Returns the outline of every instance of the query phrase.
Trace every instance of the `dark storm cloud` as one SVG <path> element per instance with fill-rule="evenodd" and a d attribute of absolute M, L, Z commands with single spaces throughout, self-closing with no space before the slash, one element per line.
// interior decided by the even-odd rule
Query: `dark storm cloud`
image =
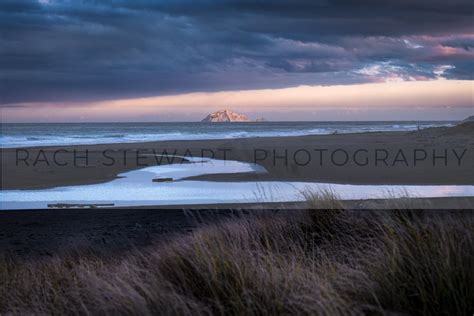
<path fill-rule="evenodd" d="M 165 1 L 74 1 L 46 0 L 40 1 L 8 0 L 2 2 L 0 15 L 1 39 L 1 80 L 0 95 L 2 104 L 30 101 L 52 100 L 57 101 L 118 98 L 186 92 L 281 87 L 303 84 L 341 84 L 381 80 L 396 76 L 403 79 L 436 78 L 442 75 L 450 79 L 472 79 L 473 38 L 471 34 L 473 8 L 472 1 L 465 0 L 443 1 L 436 0 L 394 1 L 302 1 L 195 1 L 187 0 Z"/>
<path fill-rule="evenodd" d="M 441 43 L 444 46 L 452 47 L 457 48 L 462 48 L 467 51 L 474 49 L 474 36 L 472 37 L 462 37 L 450 39 L 446 40 Z"/>
<path fill-rule="evenodd" d="M 220 23 L 220 18 L 229 19 L 249 31 L 263 32 L 296 39 L 309 40 L 322 36 L 341 35 L 386 35 L 441 34 L 448 34 L 453 31 L 472 31 L 472 22 L 473 6 L 472 2 L 464 0 L 447 1 L 443 0 L 365 0 L 361 1 L 345 0 L 332 0 L 254 1 L 204 1 L 182 0 L 167 2 L 149 6 L 161 11 L 179 15 L 185 15 L 201 20 L 207 24 Z M 134 1 L 132 7 L 137 8 L 148 5 L 149 1 Z"/>

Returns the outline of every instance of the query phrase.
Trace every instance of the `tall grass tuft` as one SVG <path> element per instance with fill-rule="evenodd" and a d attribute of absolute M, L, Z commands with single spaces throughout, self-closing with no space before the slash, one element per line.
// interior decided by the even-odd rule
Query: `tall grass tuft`
<path fill-rule="evenodd" d="M 474 224 L 471 214 L 460 216 L 442 213 L 420 217 L 420 211 L 414 213 L 407 211 L 408 215 L 402 218 L 399 213 L 382 226 L 383 231 L 380 237 L 381 244 L 366 263 L 366 268 L 377 285 L 374 289 L 381 304 L 413 314 L 426 315 L 465 315 L 473 312 L 474 294 Z"/>
<path fill-rule="evenodd" d="M 37 260 L 0 258 L 0 314 L 175 314 L 182 315 L 217 314 L 285 315 L 292 314 L 341 315 L 388 314 L 437 315 L 470 315 L 474 309 L 473 246 L 474 219 L 471 213 L 461 212 L 353 211 L 338 209 L 325 210 L 265 212 L 225 219 L 213 225 L 204 226 L 185 236 L 176 237 L 171 241 L 119 254 L 112 254 L 103 249 Z"/>
<path fill-rule="evenodd" d="M 303 190 L 301 193 L 305 199 L 308 209 L 336 209 L 340 210 L 344 209 L 344 205 L 339 196 L 334 190 L 329 188 L 327 189 L 323 189 L 318 191 L 308 190 Z"/>

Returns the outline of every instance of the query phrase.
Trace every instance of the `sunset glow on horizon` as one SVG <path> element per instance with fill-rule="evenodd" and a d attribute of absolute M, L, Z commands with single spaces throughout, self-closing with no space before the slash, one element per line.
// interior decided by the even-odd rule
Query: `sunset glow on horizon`
<path fill-rule="evenodd" d="M 301 86 L 288 88 L 211 92 L 202 92 L 141 98 L 86 102 L 57 103 L 53 102 L 24 103 L 2 108 L 2 122 L 88 122 L 145 121 L 197 121 L 210 112 L 226 108 L 256 117 L 265 116 L 272 120 L 303 120 L 297 115 L 292 117 L 291 113 L 302 113 L 310 120 L 322 119 L 327 120 L 411 120 L 416 110 L 422 111 L 425 119 L 457 120 L 474 113 L 473 102 L 474 81 L 440 80 L 412 81 L 325 86 Z M 408 113 L 405 118 L 399 116 L 403 112 Z"/>

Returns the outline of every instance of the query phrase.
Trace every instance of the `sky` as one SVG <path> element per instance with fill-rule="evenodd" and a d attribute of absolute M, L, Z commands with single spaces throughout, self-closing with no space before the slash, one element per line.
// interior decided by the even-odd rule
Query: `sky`
<path fill-rule="evenodd" d="M 470 0 L 364 0 L 360 1 L 334 0 L 251 1 L 247 0 L 219 1 L 181 0 L 169 1 L 121 0 L 108 1 L 76 0 L 2 0 L 0 4 L 0 106 L 3 122 L 108 121 L 192 121 L 201 119 L 210 112 L 226 108 L 254 117 L 264 117 L 270 120 L 401 120 L 405 119 L 456 120 L 474 114 L 474 3 Z"/>

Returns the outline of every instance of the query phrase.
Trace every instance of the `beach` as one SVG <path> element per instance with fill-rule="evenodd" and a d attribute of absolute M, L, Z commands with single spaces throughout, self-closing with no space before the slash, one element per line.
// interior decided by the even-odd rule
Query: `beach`
<path fill-rule="evenodd" d="M 232 162 L 256 163 L 267 172 L 211 173 L 185 178 L 191 185 L 202 186 L 203 181 L 223 183 L 255 181 L 291 181 L 381 185 L 391 184 L 446 185 L 473 185 L 474 127 L 471 123 L 457 126 L 425 129 L 420 131 L 359 133 L 284 137 L 260 137 L 236 139 L 174 141 L 15 148 L 2 148 L 2 190 L 20 190 L 44 189 L 65 186 L 106 183 L 118 178 L 118 174 L 157 165 L 187 165 L 200 156 Z M 183 199 L 182 203 L 125 207 L 82 209 L 17 210 L 0 212 L 1 252 L 9 256 L 46 256 L 83 247 L 105 247 L 119 251 L 147 246 L 155 240 L 162 240 L 194 231 L 203 222 L 217 222 L 236 211 L 280 210 L 287 209 L 298 210 L 316 207 L 304 202 L 202 203 L 187 206 Z M 397 207 L 444 210 L 453 209 L 473 209 L 474 197 L 432 197 L 395 201 L 396 195 L 380 199 L 344 200 L 344 207 L 351 210 L 386 209 Z M 150 184 L 159 192 L 161 183 Z M 348 155 L 347 164 L 343 164 L 345 151 Z M 237 194 L 229 190 L 227 195 Z M 368 161 L 363 165 L 363 156 Z"/>
<path fill-rule="evenodd" d="M 146 167 L 171 163 L 186 163 L 188 160 L 178 157 L 208 157 L 216 159 L 255 163 L 265 168 L 266 173 L 244 173 L 200 175 L 187 180 L 236 181 L 294 181 L 354 184 L 433 184 L 473 185 L 474 181 L 472 177 L 474 156 L 473 125 L 469 123 L 461 126 L 433 128 L 404 132 L 380 132 L 284 137 L 260 137 L 239 139 L 171 141 L 62 146 L 49 146 L 1 149 L 2 167 L 2 190 L 40 189 L 71 185 L 101 183 L 113 180 L 121 173 Z"/>

